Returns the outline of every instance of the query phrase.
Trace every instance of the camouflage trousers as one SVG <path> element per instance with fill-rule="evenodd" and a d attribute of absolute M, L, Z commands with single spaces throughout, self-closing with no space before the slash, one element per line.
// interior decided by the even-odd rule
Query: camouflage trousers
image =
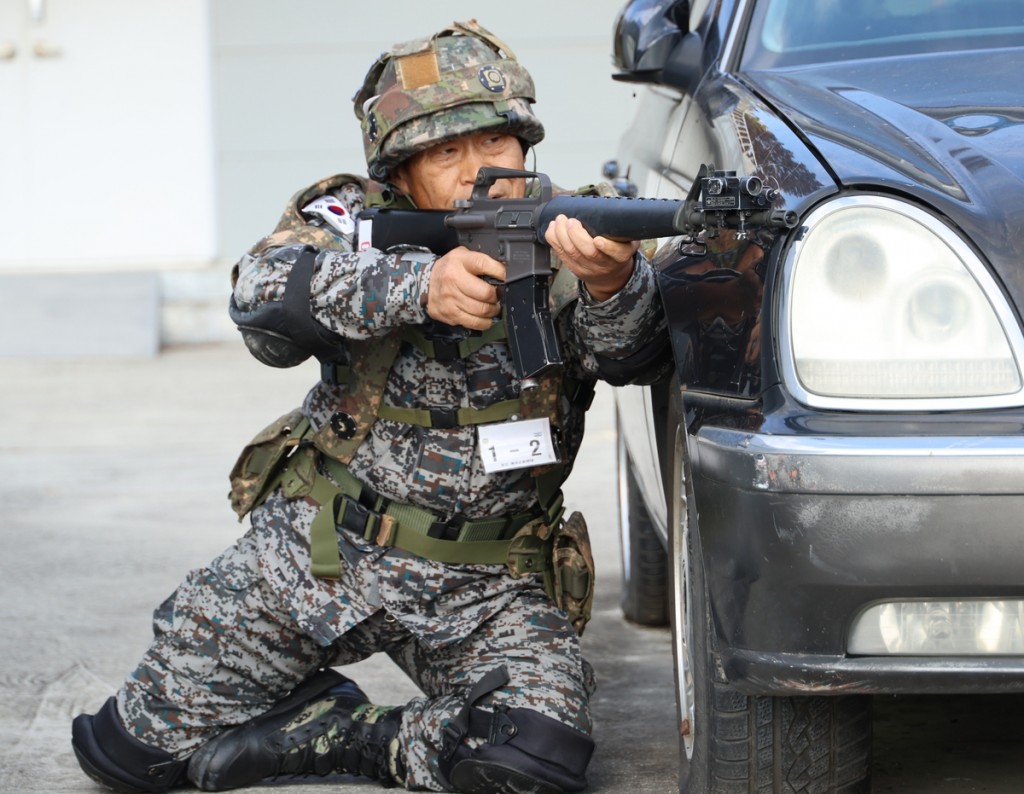
<path fill-rule="evenodd" d="M 379 651 L 387 654 L 424 693 L 405 705 L 399 739 L 407 770 L 407 789 L 445 791 L 437 760 L 445 726 L 464 706 L 467 692 L 486 673 L 504 664 L 511 680 L 476 703 L 485 709 L 500 705 L 533 709 L 589 735 L 591 726 L 588 701 L 594 687 L 592 671 L 581 655 L 578 638 L 564 614 L 553 605 L 537 580 L 512 578 L 498 566 L 446 566 L 418 559 L 398 550 L 363 547 L 339 532 L 346 572 L 341 581 L 291 580 L 285 589 L 274 573 L 280 553 L 289 552 L 289 576 L 295 577 L 306 550 L 296 538 L 274 534 L 273 529 L 305 524 L 301 505 L 277 502 L 263 515 L 254 517 L 254 529 L 205 568 L 193 571 L 154 615 L 154 641 L 117 696 L 119 711 L 129 730 L 145 743 L 184 759 L 215 734 L 263 713 L 315 670 L 358 662 Z M 449 618 L 461 630 L 438 639 L 437 632 Z M 310 603 L 328 617 L 318 623 L 311 619 Z M 477 617 L 466 623 L 466 612 Z"/>

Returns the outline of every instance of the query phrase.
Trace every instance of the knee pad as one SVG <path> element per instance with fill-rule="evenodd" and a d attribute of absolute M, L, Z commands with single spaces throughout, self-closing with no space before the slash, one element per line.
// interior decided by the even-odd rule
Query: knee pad
<path fill-rule="evenodd" d="M 116 699 L 111 696 L 95 715 L 82 714 L 74 719 L 72 727 L 72 745 L 77 758 L 84 772 L 95 781 L 115 791 L 125 794 L 165 792 L 186 782 L 187 761 L 177 761 L 169 753 L 142 743 L 124 729 L 117 714 Z"/>
<path fill-rule="evenodd" d="M 454 789 L 465 794 L 504 794 L 508 793 L 553 794 L 582 791 L 586 786 L 585 772 L 594 748 L 592 738 L 553 719 L 530 709 L 517 708 L 490 713 L 474 708 L 468 735 L 486 735 L 487 741 L 474 749 L 462 742 L 441 769 Z"/>

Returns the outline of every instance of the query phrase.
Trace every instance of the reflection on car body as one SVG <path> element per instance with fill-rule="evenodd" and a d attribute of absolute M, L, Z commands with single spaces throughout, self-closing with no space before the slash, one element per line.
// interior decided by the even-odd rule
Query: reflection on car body
<path fill-rule="evenodd" d="M 1020 83 L 1024 68 L 1024 7 L 1016 0 L 866 0 L 862 2 L 771 0 L 633 0 L 617 22 L 615 50 L 621 78 L 639 83 L 636 116 L 617 157 L 638 195 L 683 198 L 706 163 L 760 178 L 799 219 L 796 229 L 762 226 L 666 240 L 655 257 L 677 368 L 670 382 L 616 390 L 625 614 L 635 622 L 672 624 L 681 735 L 680 791 L 725 791 L 733 784 L 828 791 L 867 790 L 870 765 L 871 693 L 1024 692 L 1024 333 L 1024 130 Z"/>

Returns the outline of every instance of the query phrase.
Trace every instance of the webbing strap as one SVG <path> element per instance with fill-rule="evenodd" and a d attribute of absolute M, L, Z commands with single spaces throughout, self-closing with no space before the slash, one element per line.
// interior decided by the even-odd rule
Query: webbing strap
<path fill-rule="evenodd" d="M 565 467 L 556 465 L 534 477 L 538 502 L 544 512 L 548 524 L 553 527 L 561 518 L 564 513 L 564 496 L 561 490 L 561 486 L 566 477 Z"/>
<path fill-rule="evenodd" d="M 334 459 L 324 457 L 327 467 L 338 484 L 333 483 L 327 478 L 317 472 L 313 489 L 308 496 L 322 507 L 315 517 L 310 529 L 311 573 L 319 578 L 339 578 L 341 571 L 341 565 L 336 526 L 337 520 L 338 497 L 343 495 L 353 499 L 359 499 L 362 487 L 361 483 L 349 473 L 346 467 Z"/>
<path fill-rule="evenodd" d="M 353 376 L 353 371 L 351 366 L 347 364 L 340 364 L 336 362 L 321 362 L 321 379 L 326 383 L 330 385 L 344 385 L 349 384 Z"/>
<path fill-rule="evenodd" d="M 282 303 L 285 315 L 288 319 L 292 337 L 299 343 L 308 349 L 314 349 L 319 346 L 320 341 L 314 330 L 314 322 L 311 317 L 310 297 L 311 289 L 310 283 L 314 272 L 317 252 L 311 247 L 304 247 L 293 264 L 286 282 L 286 289 Z"/>
<path fill-rule="evenodd" d="M 509 564 L 512 539 L 484 540 L 473 538 L 488 537 L 501 530 L 513 532 L 529 523 L 534 514 L 524 513 L 509 519 L 499 517 L 466 521 L 462 526 L 459 541 L 428 536 L 427 532 L 439 519 L 433 512 L 408 504 L 389 501 L 382 514 L 361 508 L 367 517 L 363 536 L 382 546 L 399 548 L 421 557 L 449 564 Z M 325 464 L 338 485 L 318 472 L 306 497 L 322 505 L 311 526 L 311 573 L 320 578 L 337 578 L 342 570 L 337 537 L 337 525 L 344 522 L 345 511 L 362 507 L 357 503 L 363 488 L 362 484 L 338 461 L 325 457 Z M 535 548 L 519 548 L 516 557 L 525 569 L 540 572 L 550 566 L 550 554 L 544 544 L 537 544 Z"/>
<path fill-rule="evenodd" d="M 445 361 L 449 361 L 457 358 L 464 359 L 474 354 L 487 344 L 507 338 L 506 326 L 503 320 L 478 335 L 466 337 L 458 341 L 427 337 L 417 326 L 406 326 L 402 334 L 402 340 L 414 346 L 429 358 Z M 332 361 L 321 362 L 321 379 L 332 385 L 348 384 L 352 380 L 353 370 L 349 364 Z"/>
<path fill-rule="evenodd" d="M 335 521 L 335 501 L 332 497 L 327 503 L 323 503 L 311 526 L 310 534 L 311 572 L 313 576 L 321 578 L 338 578 L 341 573 L 341 565 Z"/>
<path fill-rule="evenodd" d="M 327 456 L 323 456 L 322 461 L 325 466 L 344 494 L 354 499 L 358 499 L 361 495 L 363 486 L 360 480 L 359 480 L 351 474 L 346 466 L 339 461 Z M 329 486 L 337 488 L 328 481 Z"/>
<path fill-rule="evenodd" d="M 435 337 L 428 337 L 416 326 L 407 326 L 403 332 L 403 340 L 417 348 L 425 355 L 430 358 L 442 360 L 451 360 L 455 358 L 465 358 L 477 352 L 488 343 L 507 338 L 507 332 L 505 323 L 503 319 L 478 335 L 464 337 L 458 341 Z"/>
<path fill-rule="evenodd" d="M 393 546 L 424 558 L 449 564 L 506 564 L 509 555 L 511 540 L 475 541 L 456 541 L 433 538 L 417 532 L 411 527 L 396 522 L 389 538 L 382 545 Z"/>
<path fill-rule="evenodd" d="M 292 267 L 285 284 L 285 290 L 282 305 L 287 328 L 286 333 L 298 345 L 322 360 L 328 360 L 337 356 L 339 352 L 338 344 L 324 337 L 332 335 L 314 319 L 311 301 L 311 281 L 314 274 L 318 249 L 307 245 L 302 249 Z"/>
<path fill-rule="evenodd" d="M 451 428 L 459 426 L 480 424 L 503 421 L 520 412 L 520 403 L 517 399 L 500 401 L 481 409 L 465 407 L 449 411 L 436 409 L 402 408 L 381 403 L 377 414 L 382 418 L 403 423 L 435 428 Z"/>
<path fill-rule="evenodd" d="M 467 696 L 463 708 L 444 726 L 443 733 L 441 756 L 445 762 L 449 761 L 460 745 L 464 737 L 470 733 L 472 710 L 476 702 L 486 695 L 504 686 L 509 683 L 510 678 L 507 668 L 503 665 L 489 671 L 475 683 Z"/>
<path fill-rule="evenodd" d="M 425 534 L 436 519 L 434 515 L 413 505 L 402 503 L 393 503 L 388 505 L 387 514 L 393 518 L 397 524 L 418 533 Z"/>

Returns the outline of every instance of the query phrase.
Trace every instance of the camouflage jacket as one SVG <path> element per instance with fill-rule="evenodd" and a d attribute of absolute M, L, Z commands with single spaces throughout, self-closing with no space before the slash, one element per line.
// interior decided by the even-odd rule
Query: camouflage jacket
<path fill-rule="evenodd" d="M 302 242 L 319 248 L 311 284 L 311 311 L 316 321 L 344 341 L 382 339 L 407 325 L 423 326 L 430 322 L 420 298 L 428 287 L 435 255 L 417 250 L 389 254 L 373 249 L 359 250 L 355 224 L 320 225 L 301 210 L 324 193 L 352 217 L 367 203 L 367 183 L 359 178 L 341 174 L 297 193 L 274 233 L 260 241 L 236 265 L 233 300 L 242 311 L 254 311 L 266 303 L 283 300 L 286 279 Z M 478 450 L 476 429 L 472 425 L 441 430 L 378 418 L 349 463 L 349 471 L 380 494 L 449 516 L 461 513 L 470 518 L 525 511 L 535 500 L 535 489 L 529 468 L 485 474 Z M 633 277 L 615 297 L 597 304 L 581 288 L 556 320 L 570 376 L 583 381 L 597 379 L 596 353 L 614 359 L 626 358 L 666 331 L 653 271 L 643 256 L 638 256 Z M 400 408 L 484 408 L 496 402 L 518 398 L 519 387 L 506 341 L 490 342 L 468 357 L 447 362 L 429 358 L 414 345 L 401 344 L 386 384 L 383 402 Z M 309 392 L 302 408 L 315 430 L 330 422 L 340 398 L 338 387 L 320 380 Z M 562 429 L 563 456 L 571 463 L 582 439 L 584 406 L 568 407 Z"/>

